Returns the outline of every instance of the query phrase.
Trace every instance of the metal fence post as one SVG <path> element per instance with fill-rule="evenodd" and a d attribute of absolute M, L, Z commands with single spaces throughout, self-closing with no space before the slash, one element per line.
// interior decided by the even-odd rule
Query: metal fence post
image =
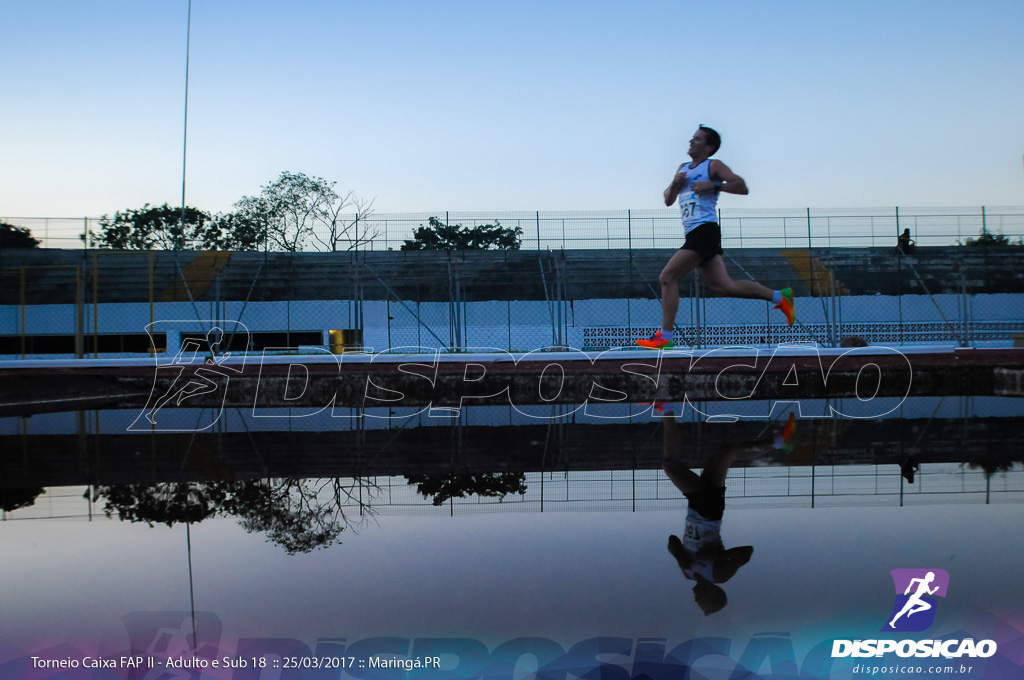
<path fill-rule="evenodd" d="M 970 347 L 974 339 L 971 335 L 971 297 L 968 293 L 967 272 L 961 269 L 961 293 L 964 298 L 964 316 L 962 337 L 964 338 L 961 344 L 965 347 Z"/>
<path fill-rule="evenodd" d="M 973 304 L 970 292 L 970 286 L 965 276 L 965 302 L 967 310 L 968 330 L 967 328 L 969 342 L 971 346 L 974 346 L 974 340 L 973 333 L 974 329 L 973 318 Z"/>
<path fill-rule="evenodd" d="M 560 254 L 557 253 L 552 256 L 552 261 L 554 265 L 555 283 L 555 292 L 557 319 L 558 323 L 557 345 L 561 347 L 566 346 L 565 312 L 564 305 L 564 284 L 562 267 L 564 263 L 559 261 Z"/>
<path fill-rule="evenodd" d="M 897 283 L 898 287 L 897 292 L 898 318 L 899 344 L 902 345 L 905 343 L 904 328 L 902 308 L 902 300 L 903 294 L 902 289 L 903 265 L 903 258 L 898 256 L 897 259 Z"/>
<path fill-rule="evenodd" d="M 537 250 L 539 251 L 541 250 L 540 239 L 540 228 L 539 211 L 536 211 L 535 216 L 536 214 L 536 230 Z"/>
<path fill-rule="evenodd" d="M 153 251 L 149 251 L 148 256 L 148 283 L 149 305 L 150 339 L 150 352 L 151 356 L 155 355 L 156 349 L 156 342 L 155 337 L 152 332 L 154 321 L 154 255 Z"/>
<path fill-rule="evenodd" d="M 696 333 L 695 346 L 699 349 L 703 347 L 703 327 L 704 317 L 701 306 L 703 301 L 701 283 L 702 279 L 699 277 L 693 277 L 694 302 L 695 326 Z"/>
<path fill-rule="evenodd" d="M 93 271 L 93 328 L 94 358 L 98 358 L 98 335 L 98 293 L 99 289 L 98 274 L 98 252 L 94 252 L 92 265 Z"/>
<path fill-rule="evenodd" d="M 82 269 L 81 265 L 75 265 L 76 294 L 76 325 L 75 348 L 76 358 L 80 359 L 84 357 L 84 294 L 82 282 Z"/>
<path fill-rule="evenodd" d="M 628 279 L 628 285 L 626 299 L 627 326 L 630 339 L 634 336 L 631 317 L 631 303 L 633 287 L 633 255 L 631 243 L 631 211 L 627 211 L 627 221 L 629 225 L 629 248 L 627 253 Z"/>
<path fill-rule="evenodd" d="M 837 285 L 834 261 L 830 253 L 829 262 L 829 271 L 831 302 L 830 324 L 831 336 L 829 344 L 832 347 L 837 347 L 839 343 L 841 330 L 838 325 L 838 308 L 840 301 L 841 293 Z"/>
<path fill-rule="evenodd" d="M 20 340 L 21 348 L 21 357 L 24 361 L 26 357 L 26 346 L 27 342 L 26 333 L 26 267 L 20 267 L 20 290 L 19 295 L 21 323 L 21 336 Z"/>

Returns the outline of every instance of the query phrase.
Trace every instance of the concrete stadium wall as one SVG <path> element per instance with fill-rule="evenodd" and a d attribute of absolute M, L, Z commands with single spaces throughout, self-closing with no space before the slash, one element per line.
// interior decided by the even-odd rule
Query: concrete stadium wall
<path fill-rule="evenodd" d="M 763 301 L 705 298 L 698 301 L 682 298 L 677 325 L 689 344 L 710 347 L 729 345 L 769 346 L 785 342 L 818 342 L 825 345 L 845 335 L 860 335 L 872 342 L 898 345 L 956 343 L 963 337 L 971 338 L 973 347 L 1012 347 L 1014 334 L 1024 334 L 1024 294 L 987 294 L 967 296 L 966 312 L 963 295 L 846 296 L 837 299 L 833 310 L 830 298 L 797 298 L 798 325 L 787 327 L 780 313 Z M 453 336 L 451 304 L 438 302 L 402 304 L 368 300 L 362 304 L 362 345 L 375 352 L 398 347 L 475 347 L 522 351 L 557 345 L 589 350 L 625 346 L 657 329 L 661 306 L 657 300 L 592 299 L 551 304 L 541 301 L 492 301 L 463 303 L 458 336 Z M 166 350 L 176 353 L 182 333 L 203 333 L 216 324 L 231 333 L 237 320 L 247 332 L 314 332 L 320 340 L 301 343 L 329 348 L 329 330 L 354 328 L 355 304 L 344 301 L 297 301 L 292 302 L 165 303 L 154 304 L 155 333 L 166 333 Z M 150 322 L 148 303 L 116 303 L 82 307 L 84 334 L 144 333 Z M 25 333 L 29 335 L 75 334 L 75 305 L 29 305 L 24 309 Z M 9 338 L 20 334 L 22 308 L 6 304 L 0 308 L 0 326 Z M 30 354 L 28 358 L 70 358 L 70 354 Z M 143 356 L 147 353 L 101 353 L 105 356 Z M 0 356 L 9 359 L 20 357 L 16 350 Z"/>
<path fill-rule="evenodd" d="M 177 352 L 181 333 L 205 332 L 211 325 L 194 320 L 241 321 L 250 333 L 312 332 L 319 340 L 302 342 L 328 349 L 330 329 L 361 330 L 363 346 L 376 350 L 404 346 L 441 347 L 464 346 L 523 351 L 559 344 L 587 350 L 626 345 L 654 331 L 661 317 L 655 277 L 673 250 L 537 252 L 533 251 L 323 253 L 112 253 L 108 251 L 5 250 L 0 255 L 0 337 L 7 342 L 0 358 L 20 358 L 16 337 L 72 335 L 80 328 L 85 336 L 145 333 L 152 319 L 166 336 L 167 351 Z M 800 324 L 791 328 L 765 302 L 711 297 L 692 277 L 683 282 L 678 325 L 688 344 L 707 347 L 737 344 L 765 346 L 786 342 L 835 342 L 844 335 L 860 335 L 877 344 L 958 343 L 966 339 L 974 346 L 1007 346 L 1024 333 L 1024 248 L 922 248 L 914 258 L 897 257 L 891 248 L 818 251 L 774 249 L 731 251 L 726 262 L 735 278 L 753 277 L 771 286 L 794 285 Z M 145 352 L 104 352 L 103 356 L 143 356 Z M 66 358 L 74 354 L 36 353 L 35 358 Z"/>

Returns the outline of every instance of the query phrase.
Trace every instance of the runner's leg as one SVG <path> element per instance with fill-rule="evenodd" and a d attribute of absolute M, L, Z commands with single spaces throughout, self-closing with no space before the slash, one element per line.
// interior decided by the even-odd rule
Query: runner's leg
<path fill-rule="evenodd" d="M 705 487 L 707 483 L 687 466 L 683 458 L 683 439 L 678 424 L 673 416 L 668 416 L 662 419 L 663 435 L 663 453 L 662 464 L 666 474 L 672 482 L 683 494 L 694 493 Z"/>
<path fill-rule="evenodd" d="M 774 303 L 776 309 L 780 309 L 786 317 L 789 326 L 793 325 L 795 317 L 792 292 L 792 288 L 786 288 L 779 291 L 773 291 L 754 281 L 736 281 L 731 278 L 720 255 L 717 255 L 700 267 L 701 271 L 712 289 L 717 293 L 735 298 L 754 299 L 762 299 Z"/>
<path fill-rule="evenodd" d="M 741 280 L 737 281 L 732 279 L 720 255 L 715 255 L 712 259 L 700 266 L 701 271 L 712 290 L 719 294 L 731 297 L 747 299 L 762 299 L 768 301 L 773 301 L 774 291 L 754 281 Z"/>
<path fill-rule="evenodd" d="M 671 331 L 674 329 L 680 298 L 678 284 L 683 277 L 699 265 L 701 257 L 699 253 L 689 250 L 680 249 L 672 257 L 663 269 L 659 277 L 659 282 L 661 287 L 663 315 L 661 330 Z"/>

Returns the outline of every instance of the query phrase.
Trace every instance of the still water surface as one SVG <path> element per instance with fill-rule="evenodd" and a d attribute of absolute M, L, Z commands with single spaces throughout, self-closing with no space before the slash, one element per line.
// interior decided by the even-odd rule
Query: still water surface
<path fill-rule="evenodd" d="M 1024 475 L 1018 439 L 1024 420 L 1021 399 L 915 399 L 887 418 L 870 421 L 798 421 L 789 445 L 778 449 L 784 420 L 709 424 L 682 411 L 673 419 L 643 413 L 614 423 L 575 415 L 542 423 L 494 409 L 466 409 L 457 421 L 423 418 L 366 426 L 267 425 L 234 413 L 213 431 L 179 436 L 124 433 L 129 414 L 60 414 L 2 421 L 4 518 L 0 524 L 1 668 L 18 678 L 26 655 L 110 653 L 128 649 L 191 656 L 193 620 L 202 652 L 211 658 L 262 649 L 267 654 L 414 656 L 425 650 L 445 650 L 446 678 L 487 675 L 479 660 L 531 639 L 514 673 L 523 677 L 557 656 L 553 650 L 587 649 L 596 677 L 636 677 L 646 649 L 671 649 L 700 638 L 723 638 L 729 647 L 692 663 L 710 677 L 728 677 L 755 642 L 782 646 L 758 661 L 763 677 L 783 677 L 833 639 L 878 638 L 894 607 L 893 568 L 942 569 L 950 575 L 949 591 L 934 607 L 934 623 L 912 637 L 994 639 L 1012 669 L 1019 669 L 1024 618 L 1021 527 Z M 682 493 L 717 466 L 726 476 L 720 539 L 686 555 L 687 513 L 696 502 Z M 853 659 L 836 659 L 819 677 L 855 677 Z M 355 669 L 354 677 L 402 678 L 401 671 Z"/>

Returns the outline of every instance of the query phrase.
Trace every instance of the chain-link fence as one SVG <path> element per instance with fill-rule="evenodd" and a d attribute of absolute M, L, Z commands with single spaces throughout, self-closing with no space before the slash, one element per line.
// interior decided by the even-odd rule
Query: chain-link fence
<path fill-rule="evenodd" d="M 915 208 L 905 207 L 845 209 L 802 208 L 798 209 L 751 209 L 729 208 L 718 210 L 725 248 L 798 248 L 879 247 L 895 244 L 897 236 L 906 228 L 919 246 L 940 246 L 960 244 L 985 232 L 1004 236 L 1016 244 L 1024 235 L 1024 207 L 985 207 Z M 503 211 L 485 212 L 373 213 L 366 215 L 338 215 L 335 223 L 352 225 L 351 237 L 341 241 L 330 237 L 329 227 L 320 224 L 299 245 L 302 251 L 377 250 L 400 250 L 417 228 L 428 225 L 432 217 L 445 224 L 472 227 L 493 224 L 520 231 L 521 250 L 675 248 L 681 243 L 680 215 L 676 208 L 644 210 L 598 211 Z M 0 221 L 27 228 L 47 248 L 94 248 L 97 244 L 92 235 L 102 233 L 102 217 L 65 218 L 4 217 Z"/>
<path fill-rule="evenodd" d="M 996 476 L 957 462 L 925 465 L 914 485 L 908 485 L 896 465 L 749 467 L 729 471 L 729 507 L 751 509 L 817 507 L 885 507 L 948 504 L 1019 502 L 1024 495 L 1024 470 L 1018 465 Z M 336 508 L 351 516 L 435 516 L 535 512 L 647 511 L 685 508 L 685 499 L 658 469 L 592 471 L 527 472 L 516 475 L 526 492 L 494 496 L 473 494 L 447 499 L 439 504 L 416 488 L 415 482 L 404 476 L 302 480 L 306 486 L 366 488 L 364 498 L 351 497 Z M 0 510 L 0 521 L 43 519 L 103 521 L 117 516 L 116 511 L 107 516 L 105 509 L 112 506 L 106 497 L 95 497 L 91 486 L 41 488 L 34 504 L 8 512 Z M 169 493 L 185 484 L 160 483 L 147 486 L 149 494 Z M 289 480 L 266 480 L 259 482 L 235 482 L 238 487 L 257 484 L 284 486 Z M 203 489 L 203 482 L 192 482 L 192 487 Z"/>
<path fill-rule="evenodd" d="M 674 250 L 633 248 L 629 249 L 338 252 L 330 253 L 51 250 L 10 248 L 0 253 L 0 356 L 7 358 L 141 357 L 180 350 L 186 340 L 222 328 L 221 351 L 381 352 L 390 348 L 526 352 L 555 346 L 591 351 L 630 346 L 661 326 L 659 273 Z M 680 282 L 681 300 L 676 329 L 685 344 L 699 349 L 727 346 L 769 347 L 780 343 L 813 342 L 827 347 L 855 343 L 898 345 L 936 343 L 963 346 L 1009 346 L 1024 340 L 1024 248 L 980 246 L 920 247 L 910 256 L 892 246 L 876 248 L 751 248 L 727 250 L 723 259 L 734 280 L 754 280 L 771 289 L 793 288 L 797 319 L 792 327 L 768 301 L 717 296 L 696 272 Z"/>

